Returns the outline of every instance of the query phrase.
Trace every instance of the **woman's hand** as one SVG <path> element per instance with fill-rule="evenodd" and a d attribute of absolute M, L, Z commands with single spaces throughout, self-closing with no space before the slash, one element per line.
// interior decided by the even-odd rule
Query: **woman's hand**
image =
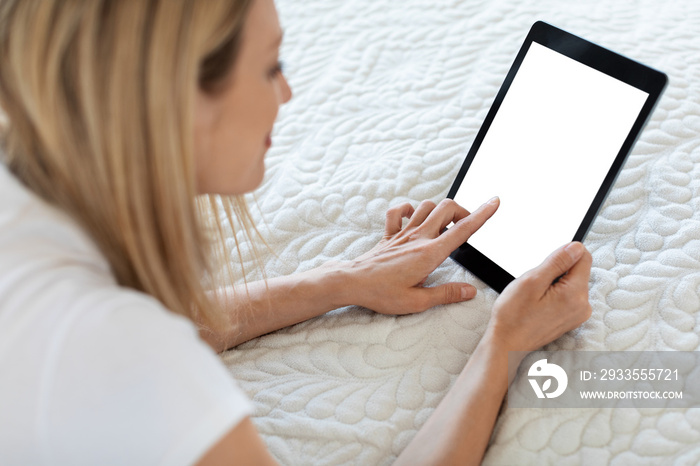
<path fill-rule="evenodd" d="M 452 387 L 425 424 L 397 460 L 396 464 L 480 464 L 509 384 L 520 361 L 510 356 L 507 351 L 523 351 L 518 356 L 523 357 L 526 351 L 534 350 L 557 338 L 586 320 L 592 314 L 588 300 L 588 282 L 592 258 L 581 243 L 571 243 L 558 249 L 539 266 L 511 283 L 496 301 L 489 327 Z"/>
<path fill-rule="evenodd" d="M 463 283 L 454 283 L 426 289 L 422 286 L 429 274 L 448 257 L 450 253 L 468 239 L 498 208 L 497 197 L 471 214 L 451 200 L 442 201 L 439 206 L 425 201 L 415 210 L 408 204 L 392 208 L 387 212 L 385 236 L 375 248 L 352 262 L 329 262 L 316 269 L 239 286 L 217 290 L 214 297 L 220 300 L 230 316 L 231 324 L 216 331 L 202 330 L 201 335 L 217 352 L 222 351 L 259 336 L 312 318 L 334 309 L 352 304 L 366 307 L 382 313 L 394 314 L 419 312 L 439 304 L 456 302 L 474 298 L 476 291 L 473 286 Z M 408 224 L 402 230 L 402 218 L 409 218 Z M 454 221 L 455 225 L 441 235 L 446 226 Z"/>
<path fill-rule="evenodd" d="M 592 312 L 588 297 L 588 286 L 592 260 L 590 254 L 581 243 L 574 242 L 557 249 L 540 265 L 509 284 L 495 302 L 489 327 L 486 334 L 494 339 L 497 344 L 507 351 L 533 351 L 558 338 L 566 332 L 575 328 L 588 319 Z M 557 277 L 561 278 L 553 284 Z"/>
<path fill-rule="evenodd" d="M 386 215 L 386 228 L 384 237 L 372 250 L 352 261 L 345 271 L 350 274 L 349 302 L 386 314 L 403 314 L 420 312 L 437 305 L 458 302 L 471 299 L 476 295 L 476 289 L 471 285 L 464 283 L 450 283 L 432 287 L 423 286 L 429 274 L 433 271 L 458 247 L 462 244 L 494 214 L 499 204 L 498 198 L 494 198 L 471 213 L 449 198 L 436 205 L 429 201 L 424 201 L 414 210 L 410 203 L 391 208 Z M 410 219 L 402 229 L 402 218 Z M 453 221 L 455 225 L 442 232 Z"/>

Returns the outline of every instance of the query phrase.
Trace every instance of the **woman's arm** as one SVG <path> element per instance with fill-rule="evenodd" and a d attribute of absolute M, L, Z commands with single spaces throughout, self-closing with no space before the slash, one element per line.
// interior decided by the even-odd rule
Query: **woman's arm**
<path fill-rule="evenodd" d="M 220 334 L 214 334 L 200 329 L 200 334 L 218 353 L 257 337 L 291 325 L 296 324 L 349 304 L 351 300 L 344 300 L 342 291 L 346 286 L 343 276 L 343 266 L 338 263 L 328 263 L 316 269 L 287 276 L 249 283 L 247 286 L 229 287 L 219 293 L 225 293 L 224 297 L 230 317 L 230 327 Z"/>
<path fill-rule="evenodd" d="M 453 386 L 432 415 L 399 457 L 396 463 L 413 465 L 442 464 L 476 465 L 481 462 L 491 435 L 501 403 L 519 362 L 527 352 L 538 348 L 576 327 L 590 316 L 591 308 L 588 299 L 588 283 L 591 265 L 591 256 L 580 243 L 572 243 L 557 250 L 538 267 L 510 284 L 496 301 L 487 331 Z M 221 439 L 203 459 L 201 464 L 225 464 L 233 458 L 244 460 L 240 464 L 275 464 L 253 424 L 247 419 Z M 551 282 L 564 275 L 555 285 Z"/>
<path fill-rule="evenodd" d="M 521 360 L 528 352 L 539 348 L 579 325 L 590 317 L 591 309 L 588 299 L 588 283 L 592 258 L 580 243 L 573 243 L 556 251 L 540 266 L 510 284 L 496 301 L 488 329 L 452 388 L 423 427 L 400 456 L 396 464 L 429 465 L 457 464 L 462 465 L 480 464 L 487 447 L 503 398 Z M 552 286 L 552 281 L 565 273 L 564 277 Z"/>
<path fill-rule="evenodd" d="M 259 336 L 309 319 L 346 305 L 359 305 L 384 314 L 400 314 L 421 312 L 436 305 L 459 302 L 473 298 L 477 290 L 468 283 L 449 283 L 434 287 L 422 287 L 429 274 L 443 262 L 453 250 L 466 241 L 498 209 L 498 199 L 494 198 L 471 214 L 451 200 L 446 200 L 437 205 L 428 201 L 421 203 L 415 211 L 410 204 L 404 204 L 387 211 L 385 236 L 374 249 L 352 261 L 328 263 L 317 269 L 288 276 L 248 284 L 247 289 L 239 287 L 220 290 L 220 299 L 225 298 L 230 319 L 230 327 L 217 334 L 202 330 L 200 335 L 218 352 L 222 351 Z M 402 228 L 402 218 L 410 219 L 406 226 Z M 444 233 L 445 227 L 453 222 L 454 226 Z"/>
<path fill-rule="evenodd" d="M 497 201 L 485 204 L 471 214 L 453 202 L 444 202 L 437 206 L 424 202 L 415 211 L 407 204 L 387 212 L 386 234 L 378 245 L 366 254 L 348 263 L 337 263 L 291 277 L 269 280 L 269 289 L 262 283 L 250 284 L 248 306 L 237 308 L 235 315 L 241 324 L 227 336 L 227 347 L 281 327 L 301 321 L 345 304 L 358 304 L 383 313 L 418 312 L 442 302 L 453 302 L 474 296 L 474 288 L 467 284 L 451 283 L 432 288 L 423 288 L 425 279 L 450 253 L 466 240 L 497 210 Z M 570 243 L 554 252 L 542 264 L 511 283 L 496 300 L 487 331 L 450 391 L 398 459 L 398 464 L 478 464 L 482 460 L 501 404 L 518 361 L 512 361 L 509 374 L 508 355 L 511 350 L 521 358 L 526 352 L 537 349 L 579 325 L 590 316 L 591 308 L 588 299 L 588 284 L 592 258 L 581 243 Z M 247 434 L 234 431 L 222 441 L 219 447 L 235 446 L 249 448 L 262 458 L 266 455 L 253 428 L 249 428 Z M 409 217 L 408 225 L 402 227 L 403 217 Z M 445 232 L 445 226 L 454 221 L 455 225 Z M 252 450 L 250 438 L 258 440 Z"/>
<path fill-rule="evenodd" d="M 453 386 L 425 424 L 402 453 L 395 464 L 425 465 L 432 464 L 439 465 L 456 464 L 463 465 L 480 464 L 493 430 L 499 410 L 509 385 L 508 366 L 508 352 L 489 336 L 485 334 Z"/>

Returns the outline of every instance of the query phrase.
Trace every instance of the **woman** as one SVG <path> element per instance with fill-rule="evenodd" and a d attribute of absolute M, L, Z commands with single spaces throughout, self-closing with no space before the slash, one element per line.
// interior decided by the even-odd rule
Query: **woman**
<path fill-rule="evenodd" d="M 205 341 L 217 351 L 345 305 L 356 304 L 384 313 L 420 312 L 435 305 L 472 299 L 477 291 L 463 282 L 423 288 L 424 279 L 498 209 L 497 197 L 471 213 L 451 201 L 398 206 L 387 211 L 385 236 L 375 248 L 353 261 L 328 264 L 310 272 L 248 285 L 244 291 L 222 286 L 208 293 L 202 283 L 217 276 L 214 256 L 223 254 L 224 245 L 209 241 L 203 224 L 221 194 L 229 217 L 233 212 L 251 229 L 241 195 L 260 185 L 263 175 L 263 161 L 279 106 L 292 97 L 277 58 L 282 33 L 272 0 L 0 0 L 0 103 L 9 120 L 3 138 L 5 166 L 0 167 L 0 425 L 0 463 L 173 464 L 274 463 L 250 419 L 251 406 Z M 482 458 L 508 384 L 508 351 L 536 350 L 589 318 L 588 285 L 592 257 L 579 242 L 560 247 L 539 266 L 511 284 L 496 301 L 487 331 L 452 389 L 400 457 L 398 463 L 478 463 Z M 221 223 L 214 215 L 212 231 L 222 241 Z M 445 225 L 456 224 L 442 235 Z"/>

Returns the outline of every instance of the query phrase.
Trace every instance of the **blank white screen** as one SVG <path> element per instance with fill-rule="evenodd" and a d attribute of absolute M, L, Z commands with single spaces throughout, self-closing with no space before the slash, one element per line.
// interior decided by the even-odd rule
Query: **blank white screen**
<path fill-rule="evenodd" d="M 553 250 L 572 239 L 649 95 L 640 90 L 541 45 L 533 42 L 494 119 L 454 199 L 471 212 L 496 194 L 502 200 L 499 210 L 468 242 L 516 278 L 537 265 Z"/>

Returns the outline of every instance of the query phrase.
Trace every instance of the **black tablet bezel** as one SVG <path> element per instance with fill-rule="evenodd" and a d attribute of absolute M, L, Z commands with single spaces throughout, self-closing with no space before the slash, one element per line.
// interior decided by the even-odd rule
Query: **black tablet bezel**
<path fill-rule="evenodd" d="M 572 240 L 583 241 L 622 168 L 625 161 L 644 126 L 647 122 L 667 84 L 668 79 L 665 74 L 539 20 L 532 27 L 514 61 L 499 91 L 447 196 L 450 200 L 455 196 L 491 125 L 529 49 L 531 43 L 535 42 L 650 94 L 645 103 Z M 451 254 L 452 259 L 464 266 L 499 293 L 515 278 L 468 243 L 465 243 Z"/>

